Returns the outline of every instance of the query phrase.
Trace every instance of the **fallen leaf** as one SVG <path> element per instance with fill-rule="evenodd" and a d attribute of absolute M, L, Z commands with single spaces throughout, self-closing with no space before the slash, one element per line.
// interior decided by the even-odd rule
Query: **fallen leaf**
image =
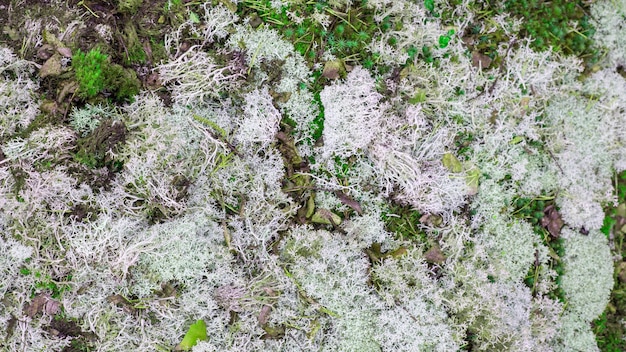
<path fill-rule="evenodd" d="M 107 301 L 113 304 L 118 307 L 122 308 L 125 312 L 129 313 L 133 313 L 136 310 L 133 304 L 126 298 L 121 295 L 117 294 L 116 295 L 112 295 L 107 297 Z"/>
<path fill-rule="evenodd" d="M 45 113 L 53 115 L 57 113 L 59 111 L 59 107 L 57 103 L 53 101 L 48 100 L 43 102 L 40 106 L 40 110 Z"/>
<path fill-rule="evenodd" d="M 424 254 L 426 261 L 432 264 L 441 264 L 445 262 L 446 258 L 445 256 L 439 247 L 439 246 L 436 245 L 432 247 Z"/>
<path fill-rule="evenodd" d="M 492 59 L 488 56 L 484 54 L 475 51 L 473 52 L 472 53 L 472 64 L 473 66 L 478 68 L 485 69 L 489 68 L 492 62 Z"/>
<path fill-rule="evenodd" d="M 314 215 L 315 211 L 315 193 L 311 193 L 309 196 L 308 200 L 307 198 L 306 208 L 306 212 L 305 216 L 306 218 L 310 218 Z"/>
<path fill-rule="evenodd" d="M 443 164 L 446 169 L 453 173 L 459 173 L 463 171 L 463 167 L 461 163 L 453 154 L 449 153 L 445 153 L 443 156 L 442 161 Z"/>
<path fill-rule="evenodd" d="M 26 304 L 24 308 L 26 315 L 32 318 L 36 316 L 39 313 L 43 312 L 46 304 L 52 297 L 48 294 L 44 293 L 40 293 L 33 298 L 31 302 Z"/>
<path fill-rule="evenodd" d="M 262 328 L 266 333 L 260 337 L 262 340 L 266 340 L 279 339 L 283 338 L 285 334 L 285 329 L 283 325 L 280 325 L 276 327 L 272 327 L 267 325 L 262 327 Z"/>
<path fill-rule="evenodd" d="M 425 214 L 420 217 L 419 221 L 420 223 L 435 227 L 439 227 L 443 222 L 443 218 L 441 216 L 433 214 Z"/>
<path fill-rule="evenodd" d="M 406 248 L 404 247 L 399 247 L 399 248 L 395 250 L 388 254 L 390 256 L 394 258 L 398 258 L 408 253 Z"/>
<path fill-rule="evenodd" d="M 340 200 L 343 204 L 348 206 L 354 210 L 357 214 L 362 215 L 363 213 L 362 209 L 359 202 L 358 202 L 346 194 L 342 191 L 335 191 L 334 193 Z"/>
<path fill-rule="evenodd" d="M 335 61 L 327 61 L 324 67 L 322 74 L 323 77 L 325 77 L 329 79 L 336 79 L 340 78 L 342 72 L 345 71 L 345 67 L 342 61 L 338 60 L 333 60 Z"/>
<path fill-rule="evenodd" d="M 341 224 L 341 218 L 337 215 L 326 209 L 318 209 L 311 218 L 311 222 L 316 223 L 336 226 Z"/>
<path fill-rule="evenodd" d="M 63 102 L 68 95 L 73 94 L 78 90 L 79 86 L 78 82 L 72 81 L 68 81 L 70 82 L 64 82 L 60 84 L 61 88 L 60 92 L 57 96 L 57 103 L 59 103 Z"/>
<path fill-rule="evenodd" d="M 43 308 L 43 313 L 46 315 L 52 316 L 57 314 L 58 313 L 59 313 L 61 307 L 61 303 L 58 301 L 54 299 L 48 299 Z"/>
<path fill-rule="evenodd" d="M 61 60 L 60 55 L 54 54 L 43 64 L 40 70 L 39 74 L 41 78 L 50 77 L 48 76 L 54 77 L 60 75 L 62 71 Z"/>
<path fill-rule="evenodd" d="M 53 46 L 48 44 L 45 44 L 37 50 L 37 57 L 43 60 L 47 60 L 48 59 L 53 55 L 54 50 Z"/>
<path fill-rule="evenodd" d="M 480 170 L 474 165 L 468 162 L 463 164 L 466 171 L 465 181 L 469 189 L 468 191 L 468 195 L 474 195 L 478 193 L 479 183 L 480 178 L 481 174 Z"/>
<path fill-rule="evenodd" d="M 564 225 L 564 221 L 562 220 L 561 216 L 553 205 L 550 205 L 544 209 L 544 216 L 541 220 L 541 225 L 548 230 L 548 231 L 553 238 L 559 238 L 561 229 Z"/>
<path fill-rule="evenodd" d="M 261 312 L 259 314 L 258 318 L 258 322 L 260 326 L 266 325 L 268 323 L 270 314 L 272 310 L 271 306 L 267 305 L 265 305 L 261 308 Z"/>
<path fill-rule="evenodd" d="M 186 351 L 190 350 L 200 341 L 204 341 L 208 340 L 206 323 L 202 320 L 198 320 L 197 322 L 191 325 L 180 344 L 175 347 L 175 351 Z"/>
<path fill-rule="evenodd" d="M 57 47 L 57 52 L 63 56 L 63 57 L 70 58 L 72 57 L 72 52 L 70 48 L 64 47 L 59 47 L 58 49 Z"/>

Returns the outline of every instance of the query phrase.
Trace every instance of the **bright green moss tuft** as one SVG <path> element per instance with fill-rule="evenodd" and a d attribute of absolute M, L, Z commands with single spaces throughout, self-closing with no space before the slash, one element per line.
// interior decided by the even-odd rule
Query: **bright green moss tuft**
<path fill-rule="evenodd" d="M 79 84 L 79 96 L 85 98 L 90 98 L 94 97 L 105 88 L 105 79 L 102 68 L 108 64 L 108 56 L 100 52 L 99 48 L 95 48 L 86 53 L 83 52 L 79 49 L 77 53 L 73 55 L 72 62 L 72 66 L 74 70 L 76 78 Z"/>

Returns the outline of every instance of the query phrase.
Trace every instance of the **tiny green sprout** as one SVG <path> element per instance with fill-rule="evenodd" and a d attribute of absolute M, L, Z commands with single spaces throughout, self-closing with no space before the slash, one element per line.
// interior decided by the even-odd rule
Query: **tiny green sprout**
<path fill-rule="evenodd" d="M 368 69 L 372 69 L 374 65 L 374 61 L 369 57 L 368 57 L 364 59 L 362 64 L 363 66 L 364 67 Z"/>
<path fill-rule="evenodd" d="M 358 45 L 359 44 L 355 41 L 353 40 L 350 40 L 346 41 L 346 47 L 349 49 L 353 49 L 357 47 Z"/>
<path fill-rule="evenodd" d="M 367 32 L 363 31 L 359 31 L 357 35 L 357 38 L 361 41 L 365 41 L 369 39 L 369 36 Z"/>
<path fill-rule="evenodd" d="M 543 211 L 545 208 L 545 202 L 542 200 L 538 200 L 535 202 L 535 206 L 537 210 Z"/>
<path fill-rule="evenodd" d="M 409 57 L 410 60 L 414 60 L 414 59 L 418 52 L 418 50 L 415 46 L 411 45 L 408 49 L 407 47 L 407 53 Z"/>
<path fill-rule="evenodd" d="M 391 27 L 391 24 L 388 19 L 385 19 L 382 24 L 381 27 L 382 31 L 384 32 L 388 31 Z"/>
<path fill-rule="evenodd" d="M 298 26 L 295 32 L 297 36 L 301 37 L 307 34 L 307 30 L 304 26 L 300 25 L 301 26 Z"/>
<path fill-rule="evenodd" d="M 307 51 L 308 47 L 309 46 L 305 43 L 300 42 L 295 45 L 296 52 L 297 50 L 300 54 L 305 55 Z"/>
<path fill-rule="evenodd" d="M 340 36 L 345 32 L 345 26 L 343 24 L 339 24 L 335 29 L 336 34 Z"/>

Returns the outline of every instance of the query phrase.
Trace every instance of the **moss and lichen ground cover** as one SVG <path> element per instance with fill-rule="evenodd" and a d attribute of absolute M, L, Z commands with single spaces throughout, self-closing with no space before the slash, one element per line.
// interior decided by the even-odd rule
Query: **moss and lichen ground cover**
<path fill-rule="evenodd" d="M 0 5 L 0 276 L 0 350 L 23 351 L 309 351 L 621 351 L 625 348 L 626 232 L 626 27 L 626 1 L 593 1 L 205 0 L 12 1 Z"/>

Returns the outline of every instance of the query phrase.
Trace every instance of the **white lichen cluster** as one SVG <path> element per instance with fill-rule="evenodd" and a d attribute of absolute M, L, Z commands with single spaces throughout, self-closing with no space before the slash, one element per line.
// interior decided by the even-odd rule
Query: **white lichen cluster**
<path fill-rule="evenodd" d="M 31 75 L 35 69 L 32 63 L 18 58 L 14 54 L 10 49 L 1 46 L 0 51 L 0 117 L 0 138 L 5 138 L 9 136 L 19 128 L 26 128 L 39 112 L 38 104 L 35 91 L 38 89 L 39 85 L 36 80 L 31 79 Z"/>
<path fill-rule="evenodd" d="M 70 114 L 70 126 L 83 137 L 94 131 L 100 124 L 101 120 L 114 117 L 114 113 L 109 108 L 97 105 L 96 106 L 88 104 L 83 108 L 81 109 L 74 108 Z"/>
<path fill-rule="evenodd" d="M 254 28 L 223 5 L 203 4 L 199 23 L 188 21 L 168 36 L 166 48 L 171 57 L 156 70 L 172 97 L 169 107 L 153 92 L 145 91 L 119 111 L 90 105 L 69 112 L 68 126 L 47 124 L 21 135 L 38 113 L 37 80 L 31 76 L 32 64 L 16 58 L 9 49 L 0 48 L 0 331 L 7 336 L 0 348 L 12 351 L 61 351 L 79 337 L 99 351 L 149 351 L 174 349 L 194 322 L 205 321 L 209 339 L 197 343 L 193 351 L 454 351 L 464 349 L 499 351 L 591 351 L 597 349 L 589 324 L 605 309 L 613 282 L 612 258 L 606 238 L 599 231 L 603 217 L 602 206 L 613 200 L 611 177 L 626 168 L 626 80 L 613 70 L 624 58 L 623 35 L 597 41 L 609 52 L 603 67 L 583 82 L 576 80 L 582 69 L 580 61 L 550 52 L 536 53 L 525 38 L 498 48 L 504 69 L 474 67 L 460 38 L 427 14 L 421 2 L 372 0 L 377 22 L 392 15 L 403 25 L 371 39 L 369 50 L 379 52 L 382 64 L 405 63 L 408 46 L 432 45 L 440 35 L 450 35 L 450 44 L 435 51 L 440 67 L 416 60 L 401 72 L 381 74 L 357 65 L 320 91 L 318 107 L 311 91 L 311 67 L 278 32 L 263 25 Z M 550 263 L 555 256 L 526 220 L 514 215 L 516 198 L 553 195 L 563 218 L 564 270 L 559 284 Z M 74 157 L 77 141 L 95 131 L 105 119 L 124 127 L 125 140 L 105 153 L 122 164 L 113 177 L 105 167 L 90 171 Z M 63 307 L 62 314 L 82 331 L 78 336 L 56 337 L 50 331 L 53 308 L 32 312 L 31 301 L 54 285 L 57 291 L 49 300 Z M 401 217 L 390 204 L 399 205 L 424 215 L 412 224 L 424 234 L 424 239 L 402 238 L 386 228 L 385 220 Z M 604 1 L 591 6 L 601 34 L 623 25 Z M 325 116 L 322 139 L 314 144 L 312 122 L 322 108 Z M 460 15 L 455 33 L 464 33 L 472 14 Z M 469 134 L 468 151 L 461 156 L 454 143 Z M 294 171 L 288 153 L 296 154 L 307 167 Z M 523 282 L 532 267 L 536 274 L 533 289 Z M 290 118 L 291 135 L 283 137 L 284 117 Z M 549 295 L 559 286 L 567 303 Z M 496 26 L 520 25 L 499 17 Z M 395 48 L 388 44 L 391 35 L 400 42 Z M 186 51 L 180 49 L 186 39 L 193 43 Z M 428 248 L 440 249 L 439 259 Z M 307 221 L 321 213 L 322 221 Z M 221 44 L 220 52 L 206 49 Z M 295 189 L 304 199 L 291 197 Z"/>
<path fill-rule="evenodd" d="M 597 29 L 594 39 L 599 47 L 606 48 L 605 52 L 607 61 L 605 65 L 613 67 L 626 65 L 626 25 L 624 21 L 626 17 L 626 1 L 622 0 L 615 0 L 613 1 L 602 1 L 598 2 L 592 6 L 591 11 L 592 19 Z"/>

